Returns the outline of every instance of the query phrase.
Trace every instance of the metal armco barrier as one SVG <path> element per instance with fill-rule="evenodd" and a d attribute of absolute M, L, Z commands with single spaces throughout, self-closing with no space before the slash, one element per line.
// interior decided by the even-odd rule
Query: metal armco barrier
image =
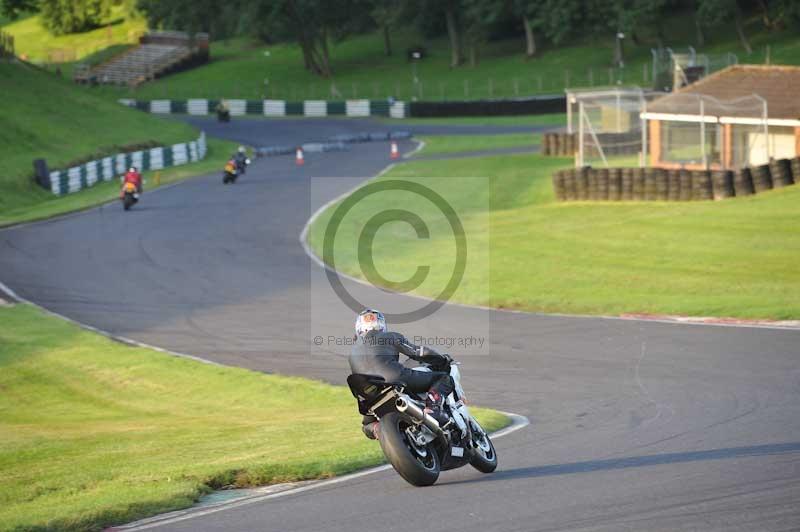
<path fill-rule="evenodd" d="M 118 103 L 147 112 L 162 114 L 178 114 L 207 115 L 214 114 L 218 105 L 223 101 L 232 116 L 256 115 L 271 116 L 306 116 L 313 117 L 336 116 L 364 117 L 371 116 L 386 116 L 394 118 L 405 118 L 407 114 L 407 103 L 399 101 L 377 100 L 355 100 L 337 101 L 311 100 L 295 102 L 281 100 L 205 99 L 172 100 L 166 99 L 149 101 L 130 99 L 120 99 Z"/>
<path fill-rule="evenodd" d="M 92 186 L 98 182 L 109 181 L 125 173 L 129 167 L 134 166 L 142 171 L 155 170 L 191 163 L 205 158 L 207 150 L 206 137 L 203 131 L 198 139 L 165 147 L 160 147 L 126 153 L 122 153 L 87 162 L 67 169 L 51 171 L 48 175 L 49 179 L 37 179 L 38 184 L 50 190 L 57 196 L 72 193 Z M 44 163 L 38 163 L 40 168 Z"/>

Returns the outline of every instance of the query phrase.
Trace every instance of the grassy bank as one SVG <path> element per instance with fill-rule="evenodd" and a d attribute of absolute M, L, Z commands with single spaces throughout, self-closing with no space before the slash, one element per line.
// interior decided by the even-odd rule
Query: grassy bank
<path fill-rule="evenodd" d="M 519 133 L 519 134 L 485 135 L 422 136 L 418 138 L 426 144 L 417 154 L 420 155 L 428 155 L 453 153 L 516 147 L 528 147 L 532 148 L 541 144 L 542 135 L 537 133 Z"/>
<path fill-rule="evenodd" d="M 58 215 L 93 207 L 118 198 L 121 185 L 116 179 L 108 182 L 104 182 L 79 192 L 59 197 L 45 191 L 41 201 L 17 206 L 11 206 L 6 210 L 0 211 L 0 227 L 25 222 L 49 218 Z M 210 138 L 207 142 L 207 156 L 201 161 L 158 171 L 160 181 L 156 182 L 156 172 L 144 172 L 145 184 L 145 193 L 190 177 L 219 171 L 238 146 L 237 143 Z"/>
<path fill-rule="evenodd" d="M 52 529 L 90 530 L 188 506 L 211 487 L 259 485 L 284 481 L 328 477 L 381 462 L 380 446 L 362 436 L 353 398 L 347 389 L 303 379 L 261 374 L 243 369 L 219 367 L 119 344 L 24 305 L 0 308 L 0 466 L 5 480 L 0 484 L 0 523 L 3 529 L 35 530 Z M 490 411 L 480 411 L 481 422 L 492 429 L 506 424 L 506 417 Z"/>
<path fill-rule="evenodd" d="M 303 68 L 302 54 L 294 43 L 268 45 L 244 39 L 213 42 L 211 48 L 212 61 L 206 66 L 166 77 L 140 87 L 133 96 L 144 99 L 204 97 L 306 99 L 383 98 L 391 95 L 398 99 L 443 100 L 506 98 L 537 94 L 562 94 L 565 87 L 606 86 L 619 83 L 652 86 L 650 71 L 651 48 L 656 47 L 655 30 L 641 29 L 639 45 L 625 40 L 625 69 L 611 69 L 614 42 L 612 33 L 605 39 L 570 39 L 565 45 L 542 47 L 535 58 L 526 61 L 523 55 L 524 38 L 489 41 L 481 51 L 478 65 L 450 68 L 448 42 L 445 36 L 427 40 L 409 28 L 400 28 L 393 33 L 395 54 L 389 58 L 385 55 L 381 33 L 358 35 L 341 42 L 330 42 L 333 76 L 329 79 L 317 77 Z M 737 54 L 740 63 L 765 63 L 768 44 L 771 63 L 800 64 L 800 37 L 790 29 L 780 32 L 766 32 L 757 16 L 746 20 L 746 28 L 754 53 L 746 54 L 739 43 L 734 28 L 722 26 L 706 32 L 708 46 L 696 46 L 691 14 L 677 13 L 663 24 L 665 44 L 677 50 L 693 44 L 699 53 L 724 54 L 730 52 Z M 429 53 L 417 66 L 418 84 L 413 83 L 414 73 L 403 51 L 415 45 L 424 45 Z M 98 91 L 112 95 L 128 94 L 128 90 L 105 87 Z"/>
<path fill-rule="evenodd" d="M 126 16 L 123 6 L 113 6 L 109 16 L 104 22 L 104 26 L 87 32 L 54 36 L 42 25 L 41 16 L 37 15 L 28 16 L 16 21 L 0 20 L 3 31 L 14 36 L 16 54 L 36 63 L 65 63 L 71 67 L 70 63 L 82 61 L 106 48 L 135 43 L 140 35 L 146 32 L 146 21 L 142 18 Z"/>
<path fill-rule="evenodd" d="M 100 98 L 64 80 L 29 67 L 0 62 L 0 87 L 4 96 L 0 100 L 0 114 L 3 118 L 3 126 L 0 130 L 0 225 L 68 211 L 113 197 L 115 185 L 102 185 L 65 198 L 57 198 L 33 182 L 33 159 L 44 157 L 51 169 L 64 168 L 75 162 L 128 150 L 138 145 L 165 145 L 192 140 L 200 134 L 195 129 L 179 122 L 163 119 L 124 107 L 115 102 Z M 199 173 L 211 167 L 219 168 L 230 147 L 212 140 L 209 158 L 198 166 L 170 170 L 163 173 L 169 180 L 192 172 Z"/>
<path fill-rule="evenodd" d="M 518 155 L 461 160 L 412 162 L 400 165 L 381 179 L 408 178 L 436 189 L 456 210 L 464 223 L 466 236 L 473 244 L 471 252 L 479 257 L 489 254 L 491 260 L 468 269 L 454 299 L 468 303 L 537 311 L 600 314 L 635 312 L 779 319 L 800 318 L 800 227 L 796 206 L 800 198 L 800 185 L 753 196 L 718 202 L 555 203 L 550 178 L 552 170 L 569 165 L 571 160 L 531 155 Z M 452 232 L 433 232 L 430 239 L 421 239 L 401 225 L 385 229 L 373 248 L 378 271 L 388 279 L 406 279 L 421 264 L 431 264 L 430 277 L 416 291 L 435 296 L 452 273 L 453 251 Z M 357 238 L 381 197 L 375 194 L 359 203 L 345 218 L 336 239 L 336 267 L 361 277 L 356 246 Z M 313 224 L 309 238 L 314 249 L 320 251 L 323 232 L 333 213 L 333 206 Z M 419 212 L 419 198 L 396 196 L 393 206 Z M 457 176 L 488 176 L 488 188 L 477 181 Z M 431 176 L 448 177 L 442 183 L 432 180 Z"/>

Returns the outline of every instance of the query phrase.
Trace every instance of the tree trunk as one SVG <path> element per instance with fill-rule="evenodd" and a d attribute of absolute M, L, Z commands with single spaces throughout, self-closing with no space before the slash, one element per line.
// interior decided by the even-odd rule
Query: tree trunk
<path fill-rule="evenodd" d="M 392 56 L 392 50 L 390 33 L 390 29 L 388 24 L 384 24 L 383 29 L 384 45 L 385 51 L 385 56 Z"/>
<path fill-rule="evenodd" d="M 531 25 L 529 20 L 527 16 L 523 16 L 523 22 L 525 31 L 526 41 L 526 57 L 531 58 L 535 55 L 536 51 L 536 47 L 535 36 Z"/>
<path fill-rule="evenodd" d="M 330 59 L 328 43 L 327 31 L 324 27 L 320 33 L 321 57 L 321 73 L 323 77 L 330 77 L 332 72 L 330 64 Z"/>
<path fill-rule="evenodd" d="M 451 68 L 458 67 L 461 63 L 461 53 L 459 35 L 453 3 L 448 3 L 445 13 L 448 33 L 451 51 Z"/>
<path fill-rule="evenodd" d="M 701 47 L 705 45 L 705 39 L 703 29 L 699 18 L 696 14 L 694 17 L 694 21 L 696 33 L 696 37 L 697 45 Z"/>
<path fill-rule="evenodd" d="M 734 9 L 735 9 L 735 24 L 738 35 L 741 43 L 745 49 L 748 55 L 752 53 L 752 48 L 744 32 L 743 24 L 742 19 L 741 12 L 737 4 Z"/>

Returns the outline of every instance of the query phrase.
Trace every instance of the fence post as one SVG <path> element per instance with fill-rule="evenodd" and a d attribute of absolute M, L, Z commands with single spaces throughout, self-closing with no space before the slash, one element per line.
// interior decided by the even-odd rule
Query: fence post
<path fill-rule="evenodd" d="M 578 167 L 581 168 L 584 166 L 584 126 L 583 122 L 584 118 L 584 106 L 583 101 L 579 101 L 579 120 L 578 139 L 579 143 L 578 158 Z"/>
<path fill-rule="evenodd" d="M 704 169 L 708 170 L 708 160 L 706 150 L 706 146 L 705 139 L 706 141 L 705 129 L 704 102 L 701 96 L 700 98 L 700 113 L 701 117 L 700 132 L 701 139 L 700 139 L 702 151 L 702 160 Z"/>

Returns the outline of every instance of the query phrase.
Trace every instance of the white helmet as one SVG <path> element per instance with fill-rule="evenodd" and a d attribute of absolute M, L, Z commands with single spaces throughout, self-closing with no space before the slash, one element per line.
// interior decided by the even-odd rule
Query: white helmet
<path fill-rule="evenodd" d="M 239 146 L 238 151 L 240 153 L 245 153 L 245 151 L 246 151 L 244 146 Z"/>
<path fill-rule="evenodd" d="M 373 330 L 381 332 L 386 332 L 387 329 L 385 317 L 381 312 L 373 309 L 365 309 L 358 314 L 355 325 L 356 335 L 360 337 Z"/>

